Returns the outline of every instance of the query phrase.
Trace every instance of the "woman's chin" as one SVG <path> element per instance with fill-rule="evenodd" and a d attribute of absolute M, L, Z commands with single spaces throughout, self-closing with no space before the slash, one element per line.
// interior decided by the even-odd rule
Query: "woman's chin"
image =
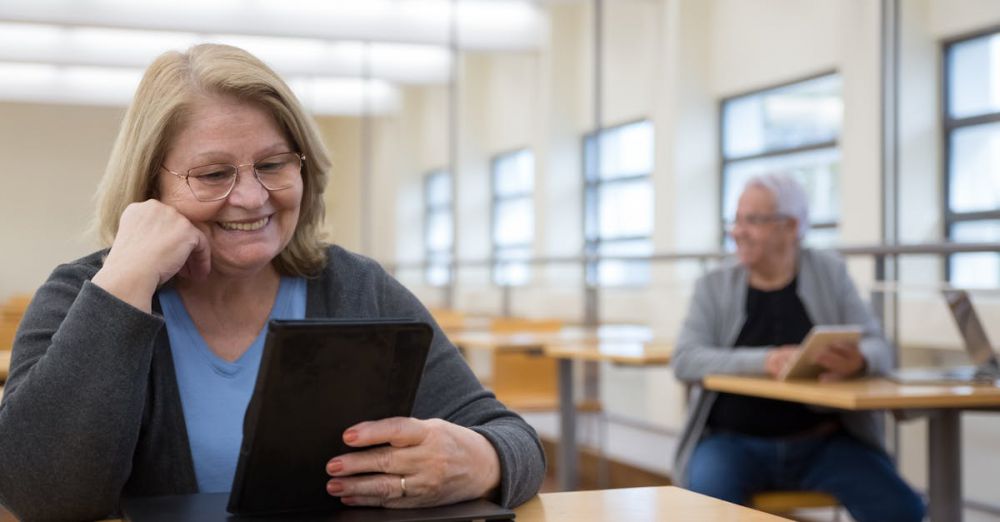
<path fill-rule="evenodd" d="M 221 275 L 233 277 L 247 277 L 255 275 L 261 271 L 271 267 L 272 261 L 278 256 L 273 252 L 256 252 L 252 250 L 250 251 L 243 251 L 227 255 L 223 254 L 217 255 L 213 252 L 212 267 L 212 272 Z"/>

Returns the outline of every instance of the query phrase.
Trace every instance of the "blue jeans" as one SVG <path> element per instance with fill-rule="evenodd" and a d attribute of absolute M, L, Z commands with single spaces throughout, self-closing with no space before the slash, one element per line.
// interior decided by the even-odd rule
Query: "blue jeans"
<path fill-rule="evenodd" d="M 906 522 L 923 520 L 925 507 L 921 498 L 898 474 L 887 454 L 869 446 L 842 432 L 834 434 L 773 439 L 729 433 L 714 433 L 701 440 L 693 453 L 688 466 L 688 486 L 691 490 L 734 503 L 746 505 L 754 493 L 777 490 L 805 490 L 825 492 L 837 498 L 857 522 Z"/>

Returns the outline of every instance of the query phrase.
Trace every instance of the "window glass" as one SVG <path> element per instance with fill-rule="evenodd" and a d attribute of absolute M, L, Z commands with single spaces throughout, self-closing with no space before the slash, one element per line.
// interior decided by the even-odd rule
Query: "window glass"
<path fill-rule="evenodd" d="M 1000 287 L 1000 254 L 988 252 L 978 253 L 958 253 L 952 256 L 950 279 L 952 284 L 959 287 Z M 951 228 L 952 239 L 957 242 L 975 243 L 1000 242 L 1000 220 L 981 220 L 955 223 Z"/>
<path fill-rule="evenodd" d="M 493 213 L 492 243 L 494 263 L 493 270 L 493 280 L 497 285 L 525 285 L 530 279 L 530 265 L 518 260 L 530 259 L 534 234 L 534 155 L 528 148 L 496 156 L 492 163 Z"/>
<path fill-rule="evenodd" d="M 957 119 L 975 116 L 989 113 L 1000 112 L 1000 32 L 991 35 L 953 44 L 947 52 L 948 96 L 949 117 Z"/>
<path fill-rule="evenodd" d="M 453 235 L 454 227 L 454 214 L 452 197 L 451 176 L 446 170 L 436 170 L 425 175 L 424 194 L 425 203 L 424 218 L 424 244 L 425 258 L 428 264 L 425 275 L 426 283 L 436 286 L 440 286 L 448 284 L 451 278 L 449 263 L 454 239 Z"/>
<path fill-rule="evenodd" d="M 584 221 L 585 251 L 601 255 L 632 255 L 647 256 L 652 253 L 651 237 L 654 220 L 654 200 L 651 176 L 654 166 L 654 135 L 652 123 L 644 120 L 601 130 L 599 136 L 601 147 L 598 153 L 594 134 L 584 138 L 584 175 L 585 183 L 584 206 Z M 587 268 L 588 284 L 613 286 L 645 284 L 649 279 L 649 260 L 616 260 L 591 263 Z"/>
<path fill-rule="evenodd" d="M 765 90 L 727 100 L 723 104 L 723 148 L 725 158 L 736 158 L 833 141 L 839 138 L 842 121 L 842 82 L 839 74 L 832 74 L 784 86 Z"/>
<path fill-rule="evenodd" d="M 1000 31 L 945 44 L 945 103 L 948 117 L 943 124 L 947 142 L 946 163 L 947 206 L 944 215 L 949 239 L 956 242 L 1000 242 L 1000 124 Z M 1000 255 L 986 252 L 956 254 L 949 257 L 949 281 L 955 286 L 983 287 L 1000 286 Z"/>
<path fill-rule="evenodd" d="M 646 120 L 603 130 L 601 142 L 600 158 L 601 170 L 594 169 L 598 152 L 594 145 L 593 135 L 587 137 L 585 148 L 587 179 L 592 180 L 598 179 L 607 180 L 651 173 L 653 166 L 654 135 L 652 123 Z"/>
<path fill-rule="evenodd" d="M 951 133 L 951 149 L 949 165 L 949 202 L 952 212 L 968 212 L 1000 209 L 1000 122 L 959 128 Z"/>
<path fill-rule="evenodd" d="M 648 236 L 652 233 L 653 215 L 653 204 L 652 191 L 649 178 L 602 185 L 597 193 L 600 200 L 599 207 L 599 235 L 605 239 L 623 237 Z"/>
<path fill-rule="evenodd" d="M 529 150 L 525 149 L 510 154 L 498 156 L 494 163 L 494 194 L 498 197 L 517 195 L 530 194 L 534 187 L 534 160 L 533 155 Z"/>

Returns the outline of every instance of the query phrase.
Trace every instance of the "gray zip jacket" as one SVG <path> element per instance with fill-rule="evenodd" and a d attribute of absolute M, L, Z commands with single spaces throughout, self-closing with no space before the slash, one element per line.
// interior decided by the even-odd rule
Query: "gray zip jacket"
<path fill-rule="evenodd" d="M 674 479 L 682 485 L 687 483 L 687 465 L 694 449 L 706 432 L 706 422 L 718 393 L 706 390 L 700 385 L 703 377 L 710 374 L 739 374 L 764 375 L 767 351 L 773 347 L 733 348 L 746 319 L 745 308 L 748 285 L 748 270 L 738 263 L 732 262 L 701 277 L 696 285 L 688 314 L 683 324 L 671 363 L 677 379 L 690 385 L 689 416 L 683 429 L 675 457 Z M 891 367 L 893 356 L 874 316 L 860 297 L 841 259 L 828 252 L 801 249 L 799 253 L 797 291 L 811 320 L 817 325 L 858 324 L 864 329 L 859 348 L 866 360 L 866 370 L 869 375 L 882 374 Z M 875 447 L 882 447 L 883 422 L 879 413 L 842 411 L 841 420 L 848 433 Z"/>
<path fill-rule="evenodd" d="M 19 517 L 29 520 L 101 519 L 118 513 L 120 497 L 193 493 L 198 489 L 164 320 L 160 314 L 147 314 L 118 299 L 89 281 L 101 267 L 106 250 L 57 268 L 32 300 L 15 339 L 10 374 L 0 408 L 0 502 Z M 545 459 L 537 434 L 522 418 L 510 411 L 485 390 L 418 300 L 375 262 L 335 246 L 328 249 L 328 264 L 318 278 L 308 280 L 306 317 L 371 318 L 386 317 L 419 319 L 434 324 L 434 336 L 413 410 L 414 417 L 443 419 L 473 429 L 487 438 L 498 452 L 501 466 L 500 504 L 517 506 L 536 494 L 544 475 Z"/>

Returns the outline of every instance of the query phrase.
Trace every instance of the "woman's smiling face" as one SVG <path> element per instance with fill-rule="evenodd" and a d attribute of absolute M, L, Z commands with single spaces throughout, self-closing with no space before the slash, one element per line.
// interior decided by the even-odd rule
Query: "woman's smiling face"
<path fill-rule="evenodd" d="M 252 275 L 265 268 L 281 253 L 293 236 L 298 222 L 303 191 L 301 173 L 290 186 L 279 190 L 269 191 L 258 181 L 250 164 L 280 153 L 298 152 L 270 112 L 261 106 L 228 97 L 211 96 L 197 99 L 185 125 L 174 138 L 166 153 L 163 166 L 173 172 L 183 174 L 194 168 L 212 164 L 245 165 L 239 168 L 235 185 L 227 198 L 216 201 L 198 201 L 184 179 L 165 171 L 160 171 L 158 183 L 160 201 L 174 207 L 205 235 L 211 248 L 213 274 L 232 276 Z"/>

